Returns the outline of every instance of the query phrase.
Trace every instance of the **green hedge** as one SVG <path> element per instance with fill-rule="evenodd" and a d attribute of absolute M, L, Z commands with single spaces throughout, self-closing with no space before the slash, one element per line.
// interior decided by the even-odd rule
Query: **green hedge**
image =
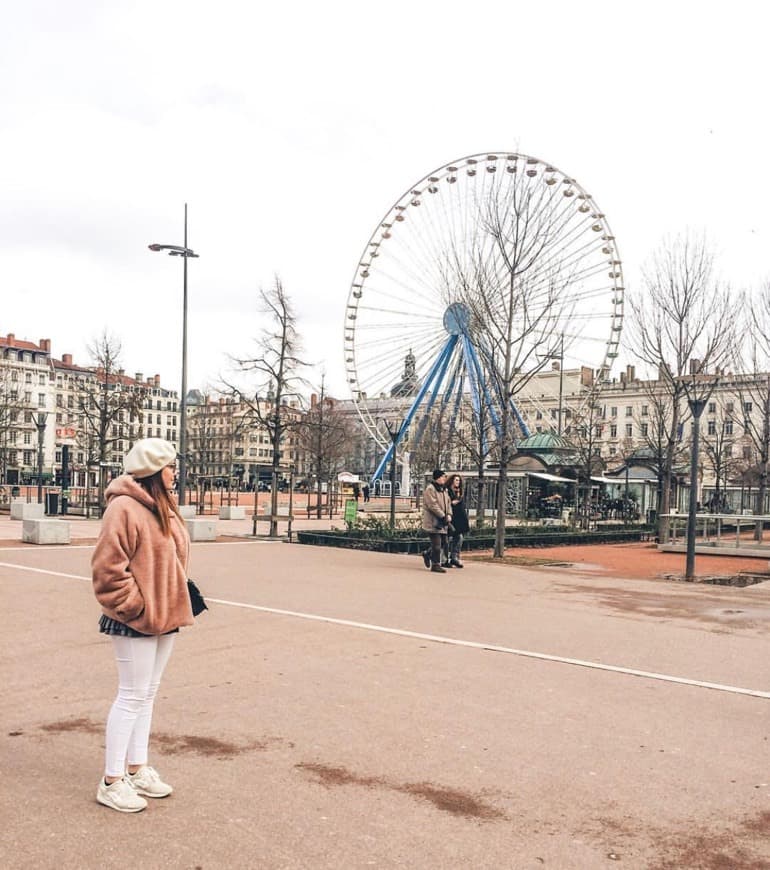
<path fill-rule="evenodd" d="M 363 530 L 344 531 L 298 531 L 296 535 L 299 543 L 320 546 L 327 546 L 397 553 L 418 553 L 427 547 L 427 535 L 417 535 L 412 531 L 396 531 L 386 536 Z M 556 528 L 544 528 L 535 532 L 530 529 L 515 527 L 506 530 L 505 541 L 506 546 L 530 547 L 534 548 L 569 545 L 628 542 L 639 542 L 649 534 L 648 527 L 640 527 L 595 531 L 567 531 Z M 463 539 L 463 550 L 489 550 L 494 548 L 495 539 L 494 530 L 484 529 L 479 531 L 473 530 Z"/>

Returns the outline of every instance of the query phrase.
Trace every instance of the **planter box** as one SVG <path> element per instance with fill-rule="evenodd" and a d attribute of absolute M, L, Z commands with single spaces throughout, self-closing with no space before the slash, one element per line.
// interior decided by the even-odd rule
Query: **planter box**
<path fill-rule="evenodd" d="M 219 519 L 226 520 L 242 520 L 246 518 L 245 507 L 241 506 L 220 506 L 219 511 Z"/>

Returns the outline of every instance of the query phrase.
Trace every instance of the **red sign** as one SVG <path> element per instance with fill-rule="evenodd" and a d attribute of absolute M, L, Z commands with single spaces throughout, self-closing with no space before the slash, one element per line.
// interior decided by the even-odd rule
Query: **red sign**
<path fill-rule="evenodd" d="M 75 439 L 76 435 L 76 428 L 68 426 L 69 427 L 56 427 L 56 439 Z"/>

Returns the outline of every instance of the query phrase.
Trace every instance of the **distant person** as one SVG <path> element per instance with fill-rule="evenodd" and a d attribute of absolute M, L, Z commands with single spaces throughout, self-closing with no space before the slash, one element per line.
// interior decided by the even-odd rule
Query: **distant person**
<path fill-rule="evenodd" d="M 448 551 L 448 559 L 443 567 L 457 568 L 462 569 L 464 566 L 460 560 L 460 555 L 463 542 L 463 536 L 469 532 L 469 522 L 464 499 L 464 489 L 461 475 L 455 474 L 449 477 L 447 489 L 450 498 L 452 517 L 447 537 Z"/>
<path fill-rule="evenodd" d="M 429 534 L 430 545 L 422 554 L 425 566 L 430 568 L 432 572 L 441 573 L 446 573 L 446 569 L 441 564 L 443 543 L 446 539 L 449 524 L 452 518 L 452 510 L 449 495 L 444 487 L 447 479 L 446 473 L 440 469 L 434 469 L 432 476 L 432 480 L 425 489 L 423 496 L 422 521 L 422 529 Z"/>
<path fill-rule="evenodd" d="M 361 491 L 359 486 L 354 484 L 353 489 L 353 497 L 355 498 L 356 502 L 357 503 L 358 503 L 361 497 Z"/>
<path fill-rule="evenodd" d="M 167 441 L 155 437 L 137 441 L 123 460 L 126 473 L 112 481 L 106 491 L 107 505 L 92 559 L 93 590 L 103 611 L 99 630 L 110 638 L 117 664 L 119 689 L 106 723 L 106 766 L 96 794 L 97 802 L 120 812 L 138 812 L 147 808 L 145 797 L 164 798 L 173 790 L 149 764 L 148 747 L 154 700 L 166 664 L 170 656 L 178 628 L 194 624 L 187 581 L 190 540 L 172 493 L 176 467 L 176 449 Z"/>
<path fill-rule="evenodd" d="M 370 498 L 370 488 L 368 483 L 365 483 L 362 488 L 364 503 L 369 502 Z"/>

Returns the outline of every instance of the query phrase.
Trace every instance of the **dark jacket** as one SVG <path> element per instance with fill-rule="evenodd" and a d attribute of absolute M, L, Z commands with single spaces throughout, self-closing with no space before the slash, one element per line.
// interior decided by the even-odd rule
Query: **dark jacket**
<path fill-rule="evenodd" d="M 463 534 L 467 534 L 470 527 L 467 512 L 463 498 L 456 500 L 452 499 L 452 525 L 456 533 Z"/>

